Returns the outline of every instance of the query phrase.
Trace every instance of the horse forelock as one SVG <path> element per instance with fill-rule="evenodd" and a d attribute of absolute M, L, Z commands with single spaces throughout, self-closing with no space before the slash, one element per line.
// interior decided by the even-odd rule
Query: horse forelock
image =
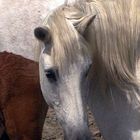
<path fill-rule="evenodd" d="M 45 26 L 49 26 L 48 27 L 50 30 L 51 35 L 52 39 L 51 46 L 52 44 L 51 54 L 53 58 L 54 64 L 55 65 L 60 69 L 65 71 L 68 70 L 69 66 L 74 63 L 77 62 L 77 56 L 78 54 L 84 56 L 88 55 L 88 51 L 86 46 L 87 46 L 86 42 L 84 40 L 76 30 L 72 24 L 72 23 L 68 21 L 69 20 L 65 18 L 64 10 L 67 6 L 65 7 L 60 7 L 58 8 L 49 15 L 46 19 L 47 21 L 44 22 Z"/>

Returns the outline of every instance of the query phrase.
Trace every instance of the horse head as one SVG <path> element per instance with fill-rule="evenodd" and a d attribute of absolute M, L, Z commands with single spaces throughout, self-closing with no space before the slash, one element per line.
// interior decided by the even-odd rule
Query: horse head
<path fill-rule="evenodd" d="M 83 89 L 86 89 L 86 81 L 83 81 L 86 77 L 91 64 L 90 53 L 88 49 L 88 44 L 83 37 L 83 33 L 89 25 L 93 19 L 94 19 L 95 15 L 91 16 L 87 16 L 85 15 L 75 8 L 69 9 L 69 7 L 61 7 L 56 10 L 49 15 L 46 19 L 43 27 L 37 27 L 34 31 L 35 37 L 42 42 L 43 46 L 44 46 L 41 53 L 40 58 L 40 74 L 41 88 L 43 92 L 44 97 L 46 101 L 50 106 L 54 108 L 56 114 L 59 122 L 64 130 L 64 136 L 66 140 L 87 140 L 91 139 L 88 127 L 86 109 L 86 94 L 84 94 Z M 78 17 L 78 20 L 72 22 L 72 16 L 74 20 L 74 18 Z"/>

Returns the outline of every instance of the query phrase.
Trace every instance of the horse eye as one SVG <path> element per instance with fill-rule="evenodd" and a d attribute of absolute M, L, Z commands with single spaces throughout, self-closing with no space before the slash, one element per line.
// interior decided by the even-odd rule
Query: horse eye
<path fill-rule="evenodd" d="M 49 81 L 52 82 L 56 82 L 57 81 L 57 77 L 56 73 L 57 75 L 56 70 L 50 69 L 47 70 L 45 70 L 45 74 Z"/>

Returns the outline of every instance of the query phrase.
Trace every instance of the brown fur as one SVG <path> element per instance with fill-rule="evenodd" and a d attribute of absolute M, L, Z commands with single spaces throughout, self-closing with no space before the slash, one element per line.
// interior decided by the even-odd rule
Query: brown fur
<path fill-rule="evenodd" d="M 40 88 L 39 82 L 38 67 L 38 63 L 32 61 L 15 54 L 5 52 L 1 52 L 0 55 L 0 111 L 2 112 L 4 120 L 5 126 L 4 126 L 6 131 L 9 136 L 10 140 L 40 140 L 44 121 L 47 109 L 48 108 L 44 101 Z"/>

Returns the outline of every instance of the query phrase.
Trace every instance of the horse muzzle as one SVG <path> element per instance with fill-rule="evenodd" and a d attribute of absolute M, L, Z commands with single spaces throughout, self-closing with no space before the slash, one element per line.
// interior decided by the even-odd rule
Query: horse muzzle
<path fill-rule="evenodd" d="M 82 131 L 80 127 L 78 130 L 75 130 L 75 128 L 72 129 L 71 127 L 69 130 L 68 128 L 65 132 L 64 130 L 64 140 L 92 140 L 91 135 L 88 129 L 89 128 L 86 129 L 82 129 Z"/>

